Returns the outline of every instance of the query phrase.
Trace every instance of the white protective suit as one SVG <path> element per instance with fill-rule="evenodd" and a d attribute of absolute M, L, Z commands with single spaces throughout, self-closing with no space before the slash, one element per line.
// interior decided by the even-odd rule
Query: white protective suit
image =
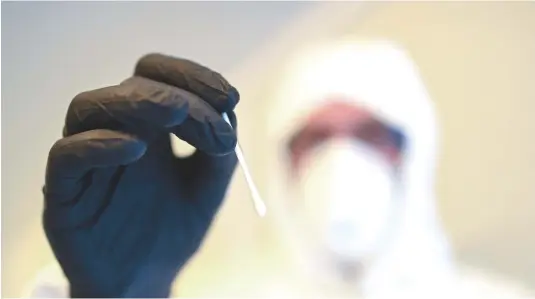
<path fill-rule="evenodd" d="M 448 246 L 436 215 L 433 185 L 437 134 L 433 108 L 415 68 L 403 51 L 387 42 L 359 43 L 340 41 L 300 53 L 295 65 L 291 66 L 274 101 L 273 117 L 270 122 L 270 143 L 278 145 L 277 160 L 272 163 L 270 192 L 278 192 L 268 197 L 275 199 L 275 214 L 280 216 L 277 222 L 287 238 L 285 243 L 294 245 L 290 249 L 302 262 L 300 266 L 309 268 L 318 284 L 328 276 L 338 277 L 336 265 L 339 260 L 356 261 L 361 273 L 349 282 L 356 288 L 348 293 L 378 295 L 394 290 L 398 292 L 408 288 L 421 291 L 437 289 L 438 285 L 447 284 L 452 278 L 452 269 Z M 289 164 L 288 144 L 307 122 L 310 115 L 333 103 L 360 108 L 373 119 L 402 132 L 406 141 L 401 154 L 401 163 L 396 175 L 392 166 L 373 153 L 374 149 L 364 139 L 344 137 L 326 140 L 311 150 L 297 179 L 293 179 Z M 322 234 L 327 240 L 314 249 L 331 251 L 333 256 L 312 251 L 311 247 L 323 240 L 311 240 Z M 337 239 L 356 239 L 358 244 L 345 244 Z M 346 228 L 336 229 L 338 222 L 346 222 Z M 302 213 L 304 204 L 308 207 L 306 214 Z M 291 206 L 297 200 L 297 209 Z"/>
<path fill-rule="evenodd" d="M 266 99 L 273 103 L 266 142 L 277 148 L 264 160 L 269 167 L 268 219 L 272 219 L 277 237 L 275 244 L 257 254 L 243 255 L 229 263 L 228 269 L 215 279 L 208 279 L 202 291 L 182 293 L 186 296 L 216 297 L 220 296 L 316 298 L 320 297 L 373 298 L 531 298 L 525 290 L 500 278 L 491 278 L 476 271 L 456 268 L 436 211 L 434 183 L 437 146 L 437 125 L 433 106 L 416 68 L 404 51 L 392 43 L 383 41 L 358 42 L 343 40 L 324 44 L 299 53 L 281 76 L 277 91 Z M 67 286 L 56 265 L 39 277 L 32 292 L 34 297 L 67 297 Z M 360 119 L 352 125 L 376 124 L 378 129 L 366 135 L 366 130 L 356 129 L 352 138 L 348 133 L 337 135 L 319 133 L 318 119 L 336 127 L 336 115 L 349 121 L 348 115 Z M 398 148 L 394 159 L 379 143 L 373 143 L 373 135 L 382 132 L 383 139 L 393 138 L 387 129 L 397 130 L 404 138 L 403 146 Z M 296 142 L 296 136 L 310 127 L 317 132 L 303 142 Z M 255 284 L 249 283 L 251 278 L 259 277 Z M 322 114 L 323 109 L 338 112 Z"/>

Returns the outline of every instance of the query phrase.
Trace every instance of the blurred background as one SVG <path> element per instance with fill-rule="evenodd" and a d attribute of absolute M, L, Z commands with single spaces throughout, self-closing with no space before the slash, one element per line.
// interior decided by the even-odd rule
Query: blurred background
<path fill-rule="evenodd" d="M 416 62 L 437 108 L 441 127 L 441 142 L 437 190 L 440 213 L 458 260 L 505 276 L 535 289 L 535 188 L 532 181 L 535 176 L 535 119 L 531 117 L 535 107 L 535 89 L 532 85 L 535 74 L 535 3 L 525 2 L 373 2 L 80 2 L 2 2 L 2 198 L 2 297 L 17 297 L 39 269 L 54 260 L 41 228 L 42 188 L 46 160 L 49 148 L 60 136 L 66 110 L 71 99 L 79 92 L 118 83 L 131 74 L 136 60 L 145 53 L 156 51 L 192 59 L 220 72 L 241 91 L 242 101 L 238 108 L 240 127 L 239 137 L 261 191 L 265 192 L 262 157 L 271 154 L 262 150 L 259 130 L 263 130 L 266 104 L 262 96 L 271 91 L 286 56 L 307 44 L 326 37 L 347 36 L 391 39 L 403 45 Z M 185 272 L 183 282 L 200 280 L 215 263 L 221 251 L 231 251 L 229 242 L 254 236 L 255 226 L 242 223 L 257 223 L 240 170 L 235 177 L 224 208 L 202 251 Z"/>

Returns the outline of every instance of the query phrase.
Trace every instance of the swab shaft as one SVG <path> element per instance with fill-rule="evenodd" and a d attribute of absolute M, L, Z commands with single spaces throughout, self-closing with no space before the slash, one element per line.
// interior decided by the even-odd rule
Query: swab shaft
<path fill-rule="evenodd" d="M 235 150 L 236 155 L 239 163 L 243 171 L 247 184 L 249 188 L 255 209 L 258 215 L 261 217 L 265 216 L 266 208 L 265 204 L 261 198 L 259 193 L 254 183 L 239 143 L 237 143 Z M 223 113 L 223 119 L 232 126 L 228 117 L 226 113 Z"/>

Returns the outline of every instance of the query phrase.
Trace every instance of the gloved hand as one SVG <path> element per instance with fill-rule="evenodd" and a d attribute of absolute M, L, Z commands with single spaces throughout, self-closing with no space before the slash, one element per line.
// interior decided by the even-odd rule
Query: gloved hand
<path fill-rule="evenodd" d="M 193 62 L 157 54 L 150 54 L 140 59 L 135 70 L 135 75 L 120 84 L 82 93 L 76 96 L 69 106 L 62 138 L 54 144 L 49 154 L 44 188 L 45 206 L 43 221 L 46 234 L 54 253 L 70 283 L 71 297 L 169 297 L 172 283 L 180 270 L 198 249 L 224 197 L 236 165 L 236 157 L 233 151 L 237 141 L 236 133 L 221 117 L 221 112 L 227 112 L 235 128 L 236 120 L 233 111 L 239 100 L 238 92 L 221 75 Z M 191 157 L 177 158 L 172 151 L 169 136 L 170 132 L 198 149 Z"/>

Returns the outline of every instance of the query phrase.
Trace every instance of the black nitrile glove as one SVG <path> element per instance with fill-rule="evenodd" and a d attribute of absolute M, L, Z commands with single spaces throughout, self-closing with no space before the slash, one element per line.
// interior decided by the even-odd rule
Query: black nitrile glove
<path fill-rule="evenodd" d="M 236 157 L 233 151 L 237 141 L 235 131 L 222 119 L 221 114 L 226 111 L 235 127 L 236 121 L 233 111 L 239 100 L 238 92 L 221 75 L 190 61 L 152 53 L 142 58 L 136 66 L 135 75 L 118 85 L 81 93 L 72 102 L 68 110 L 62 139 L 55 143 L 49 154 L 44 191 L 45 202 L 44 229 L 54 253 L 70 283 L 71 297 L 169 297 L 172 283 L 180 270 L 199 248 L 224 197 L 236 165 Z M 169 133 L 173 133 L 198 149 L 191 157 L 177 158 L 172 152 Z"/>

